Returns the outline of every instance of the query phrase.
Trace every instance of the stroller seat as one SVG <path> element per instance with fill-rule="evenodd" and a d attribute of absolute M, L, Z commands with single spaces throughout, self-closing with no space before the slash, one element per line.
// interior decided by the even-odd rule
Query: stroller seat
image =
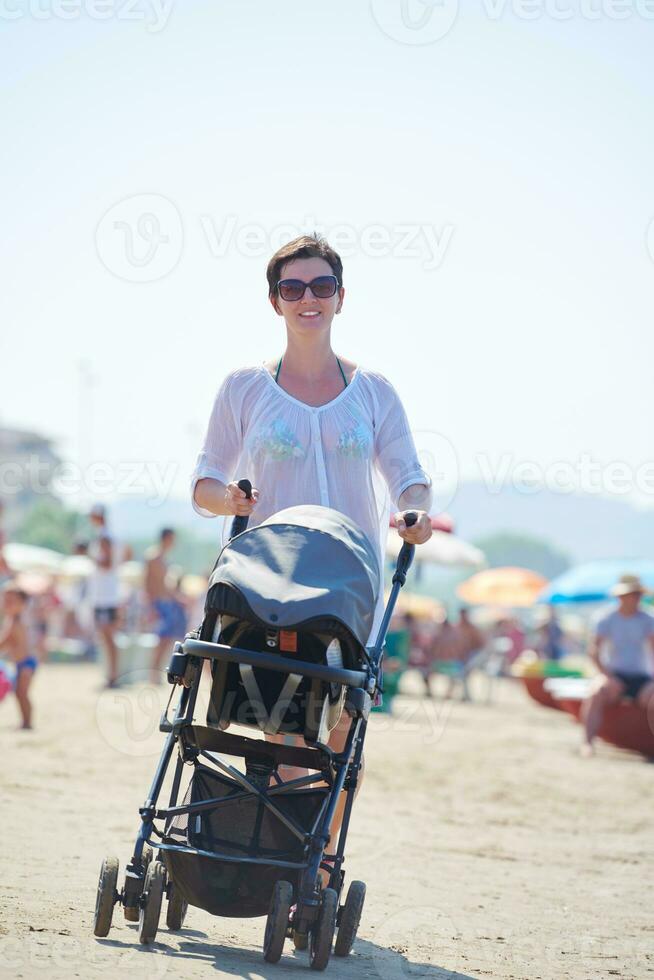
<path fill-rule="evenodd" d="M 379 563 L 370 542 L 355 524 L 338 512 L 316 506 L 303 506 L 279 512 L 260 525 L 233 538 L 220 554 L 210 580 L 201 638 L 252 651 L 266 651 L 307 663 L 361 670 L 368 661 L 365 644 L 370 631 L 379 581 Z M 272 734 L 283 733 L 303 736 L 307 742 L 325 741 L 341 716 L 345 691 L 344 686 L 293 673 L 283 674 L 246 664 L 217 661 L 212 666 L 213 679 L 207 725 L 223 728 L 234 722 Z"/>

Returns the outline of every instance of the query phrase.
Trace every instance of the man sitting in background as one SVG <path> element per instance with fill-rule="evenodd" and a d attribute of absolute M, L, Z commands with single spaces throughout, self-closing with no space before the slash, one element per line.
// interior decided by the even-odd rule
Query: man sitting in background
<path fill-rule="evenodd" d="M 601 726 L 604 711 L 607 706 L 618 703 L 624 696 L 633 699 L 639 706 L 646 707 L 654 692 L 654 618 L 640 608 L 640 602 L 645 590 L 637 576 L 625 573 L 611 592 L 618 600 L 618 608 L 599 621 L 589 654 L 602 674 L 597 688 L 584 707 L 585 741 L 583 753 L 589 756 L 593 751 L 593 742 Z"/>

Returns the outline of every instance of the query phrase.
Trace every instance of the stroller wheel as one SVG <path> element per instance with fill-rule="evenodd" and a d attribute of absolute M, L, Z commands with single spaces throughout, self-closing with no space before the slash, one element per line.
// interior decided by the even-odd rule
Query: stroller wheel
<path fill-rule="evenodd" d="M 149 944 L 153 942 L 156 936 L 158 927 L 162 901 L 165 885 L 165 878 L 166 874 L 164 865 L 158 859 L 149 865 L 145 880 L 139 919 L 139 939 L 142 944 Z"/>
<path fill-rule="evenodd" d="M 278 962 L 282 954 L 284 942 L 286 936 L 293 893 L 292 885 L 288 881 L 278 880 L 275 885 L 266 924 L 264 940 L 264 958 L 267 962 L 274 963 Z"/>
<path fill-rule="evenodd" d="M 94 920 L 94 936 L 103 938 L 108 935 L 111 925 L 114 905 L 118 897 L 116 888 L 118 879 L 119 863 L 117 857 L 107 857 L 102 862 L 98 884 Z"/>
<path fill-rule="evenodd" d="M 166 919 L 166 925 L 170 931 L 179 931 L 182 927 L 188 907 L 188 903 L 182 896 L 178 889 L 171 882 L 167 906 Z"/>
<path fill-rule="evenodd" d="M 352 881 L 349 887 L 345 903 L 342 909 L 336 941 L 334 947 L 334 954 L 338 956 L 347 956 L 351 951 L 357 932 L 365 899 L 366 889 L 365 883 L 361 881 Z"/>
<path fill-rule="evenodd" d="M 317 921 L 310 934 L 309 951 L 311 968 L 315 970 L 324 970 L 329 962 L 336 922 L 336 918 L 338 907 L 338 894 L 333 888 L 327 888 L 323 890 L 320 910 Z"/>
<path fill-rule="evenodd" d="M 143 849 L 141 858 L 143 871 L 143 880 L 145 880 L 148 868 L 153 856 L 152 850 L 149 846 L 145 846 Z M 124 906 L 124 917 L 126 921 L 133 922 L 138 922 L 140 911 L 138 906 L 131 907 L 129 906 Z"/>

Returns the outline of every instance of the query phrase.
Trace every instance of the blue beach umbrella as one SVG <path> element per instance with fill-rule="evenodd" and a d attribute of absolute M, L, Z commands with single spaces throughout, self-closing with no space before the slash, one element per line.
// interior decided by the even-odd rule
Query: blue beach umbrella
<path fill-rule="evenodd" d="M 596 602 L 605 600 L 611 597 L 611 590 L 621 576 L 628 573 L 638 576 L 646 588 L 654 590 L 654 561 L 646 559 L 605 559 L 582 564 L 570 569 L 548 583 L 536 600 L 540 603 L 549 603 Z"/>

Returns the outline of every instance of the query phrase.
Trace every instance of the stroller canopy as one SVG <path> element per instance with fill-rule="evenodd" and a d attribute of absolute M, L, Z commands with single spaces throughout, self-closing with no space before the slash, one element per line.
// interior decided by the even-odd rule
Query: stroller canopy
<path fill-rule="evenodd" d="M 379 559 L 371 542 L 353 521 L 336 510 L 316 505 L 303 505 L 285 509 L 233 538 L 222 550 L 210 579 L 206 611 L 248 617 L 248 608 L 261 622 L 274 629 L 294 627 L 316 618 L 333 618 L 343 624 L 363 647 L 371 631 L 380 579 Z"/>

